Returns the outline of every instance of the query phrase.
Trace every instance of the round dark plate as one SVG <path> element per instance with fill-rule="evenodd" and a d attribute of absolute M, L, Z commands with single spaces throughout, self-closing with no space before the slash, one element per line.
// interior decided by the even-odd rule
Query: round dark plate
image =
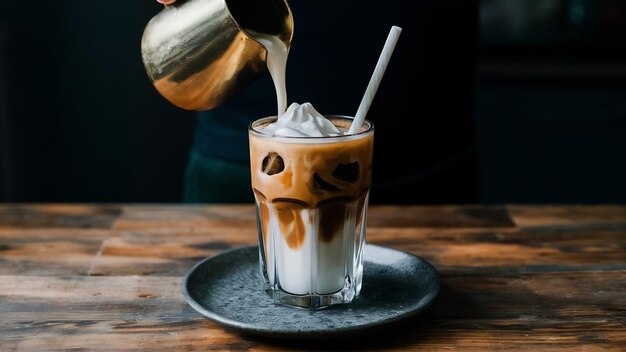
<path fill-rule="evenodd" d="M 183 292 L 189 305 L 207 318 L 227 328 L 245 333 L 277 338 L 300 339 L 331 337 L 373 329 L 410 317 L 425 309 L 437 295 L 440 286 L 438 273 L 434 267 L 422 258 L 394 249 L 372 245 L 365 245 L 363 287 L 360 295 L 351 303 L 313 311 L 294 307 L 275 304 L 265 293 L 259 271 L 258 246 L 230 250 L 201 261 L 188 272 L 183 282 Z"/>

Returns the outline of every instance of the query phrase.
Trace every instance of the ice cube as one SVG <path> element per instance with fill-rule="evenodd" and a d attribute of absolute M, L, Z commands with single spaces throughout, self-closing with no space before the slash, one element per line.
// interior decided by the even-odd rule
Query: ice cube
<path fill-rule="evenodd" d="M 333 172 L 332 175 L 335 179 L 346 182 L 351 183 L 357 182 L 359 178 L 360 170 L 359 161 L 355 161 L 350 163 L 339 163 Z"/>
<path fill-rule="evenodd" d="M 277 174 L 283 171 L 285 167 L 284 161 L 282 157 L 278 153 L 274 152 L 270 152 L 263 160 L 262 165 L 262 171 L 268 175 L 272 175 Z"/>
<path fill-rule="evenodd" d="M 313 185 L 316 190 L 323 192 L 331 192 L 339 190 L 336 186 L 326 181 L 320 176 L 316 173 L 314 175 L 313 181 Z"/>

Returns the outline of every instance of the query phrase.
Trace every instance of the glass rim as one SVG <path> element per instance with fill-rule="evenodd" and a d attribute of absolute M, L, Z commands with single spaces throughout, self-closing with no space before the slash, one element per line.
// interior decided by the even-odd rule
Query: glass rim
<path fill-rule="evenodd" d="M 365 129 L 357 133 L 353 134 L 321 137 L 315 136 L 274 136 L 262 133 L 254 127 L 273 121 L 274 121 L 278 118 L 275 116 L 268 116 L 255 120 L 248 125 L 248 129 L 249 133 L 257 137 L 264 138 L 271 138 L 272 140 L 283 141 L 292 143 L 297 142 L 309 142 L 307 143 L 325 141 L 325 143 L 330 143 L 334 142 L 359 139 L 371 134 L 374 132 L 374 124 L 370 121 L 366 119 L 364 120 L 363 125 Z M 330 119 L 332 118 L 352 121 L 354 117 L 343 115 L 324 115 L 325 118 Z"/>

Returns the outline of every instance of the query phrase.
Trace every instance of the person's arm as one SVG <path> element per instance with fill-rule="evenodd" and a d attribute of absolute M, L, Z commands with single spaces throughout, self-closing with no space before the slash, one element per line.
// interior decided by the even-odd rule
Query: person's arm
<path fill-rule="evenodd" d="M 156 1 L 164 5 L 169 5 L 173 4 L 176 0 L 158 0 Z"/>

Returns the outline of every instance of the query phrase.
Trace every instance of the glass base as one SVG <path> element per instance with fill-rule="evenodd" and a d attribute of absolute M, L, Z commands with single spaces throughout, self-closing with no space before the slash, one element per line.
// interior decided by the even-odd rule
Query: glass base
<path fill-rule="evenodd" d="M 337 292 L 328 294 L 307 294 L 301 295 L 289 293 L 282 290 L 278 287 L 273 287 L 267 283 L 265 286 L 265 293 L 276 303 L 313 310 L 321 309 L 336 305 L 350 303 L 359 295 L 361 287 L 362 276 L 358 274 L 353 283 L 347 278 L 343 289 Z"/>

